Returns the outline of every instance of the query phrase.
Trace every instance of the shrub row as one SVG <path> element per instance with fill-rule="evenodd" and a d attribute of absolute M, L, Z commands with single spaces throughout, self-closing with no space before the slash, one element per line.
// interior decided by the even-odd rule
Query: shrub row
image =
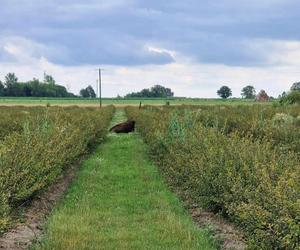
<path fill-rule="evenodd" d="M 6 136 L 0 143 L 0 232 L 4 230 L 9 225 L 11 211 L 21 202 L 30 198 L 37 192 L 43 189 L 55 181 L 65 168 L 95 143 L 102 141 L 106 134 L 108 126 L 114 111 L 114 107 L 107 107 L 100 110 L 89 108 L 79 108 L 73 107 L 71 108 L 33 108 L 27 112 L 28 116 L 19 121 L 21 129 L 17 129 Z"/>
<path fill-rule="evenodd" d="M 30 120 L 30 116 L 35 116 L 39 113 L 43 112 L 43 108 L 41 107 L 37 107 L 33 108 L 18 106 L 13 107 L 9 107 L 1 106 L 0 109 L 0 141 L 3 140 L 6 135 L 8 135 L 13 132 L 17 132 L 22 130 L 24 120 Z"/>
<path fill-rule="evenodd" d="M 150 147 L 152 155 L 172 185 L 178 189 L 194 202 L 215 212 L 220 212 L 240 225 L 244 230 L 247 236 L 250 248 L 257 249 L 299 249 L 300 241 L 300 171 L 299 156 L 292 151 L 282 152 L 278 147 L 273 147 L 272 142 L 257 140 L 250 136 L 241 137 L 236 131 L 226 135 L 216 128 L 206 127 L 191 116 L 179 115 L 178 111 L 170 109 L 164 110 L 149 109 L 145 110 L 140 110 L 133 108 L 127 108 L 128 116 L 136 120 L 138 130 Z"/>
<path fill-rule="evenodd" d="M 183 106 L 179 107 L 166 107 L 163 109 L 172 110 L 180 116 L 190 117 L 191 116 L 194 122 L 200 123 L 207 128 L 215 128 L 227 136 L 232 133 L 236 133 L 242 137 L 250 136 L 255 140 L 268 141 L 275 147 L 279 147 L 284 151 L 292 150 L 300 154 L 300 106 L 296 106 L 276 107 L 260 105 L 244 106 L 222 106 L 218 105 L 210 106 Z M 154 109 L 149 107 L 147 108 Z"/>

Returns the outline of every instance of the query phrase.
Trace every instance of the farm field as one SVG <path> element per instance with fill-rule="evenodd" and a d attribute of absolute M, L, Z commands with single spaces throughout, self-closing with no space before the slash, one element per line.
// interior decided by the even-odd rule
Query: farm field
<path fill-rule="evenodd" d="M 46 235 L 40 244 L 36 244 L 32 249 L 215 249 L 208 231 L 197 228 L 186 213 L 177 198 L 166 187 L 156 167 L 149 160 L 147 156 L 147 147 L 142 141 L 139 134 L 117 135 L 111 134 L 104 145 L 101 145 L 91 157 L 83 163 L 77 178 L 67 193 L 65 199 L 50 217 L 46 227 Z M 113 124 L 126 119 L 122 111 L 117 111 Z"/>
<path fill-rule="evenodd" d="M 128 116 L 136 121 L 138 130 L 150 148 L 152 157 L 160 167 L 172 187 L 186 200 L 191 204 L 195 204 L 221 214 L 241 227 L 246 234 L 249 246 L 254 249 L 299 249 L 300 244 L 300 225 L 299 221 L 300 211 L 300 164 L 299 154 L 300 150 L 300 106 L 283 107 L 251 106 L 209 106 L 191 107 L 167 107 L 163 108 L 147 107 L 141 110 L 133 107 L 126 108 Z"/>
<path fill-rule="evenodd" d="M 96 250 L 101 249 L 174 250 L 300 250 L 300 59 L 300 37 L 297 23 L 300 23 L 300 0 L 222 1 L 206 1 L 78 0 L 31 1 L 0 0 L 0 250 Z"/>
<path fill-rule="evenodd" d="M 195 225 L 187 211 L 182 207 L 196 206 L 213 212 L 234 223 L 244 233 L 249 249 L 299 249 L 300 183 L 300 106 L 246 105 L 207 105 L 160 106 L 148 105 L 141 108 L 129 106 L 124 109 L 115 109 L 112 105 L 101 109 L 90 107 L 30 107 L 22 106 L 0 107 L 0 233 L 8 230 L 14 223 L 14 212 L 21 203 L 30 199 L 53 183 L 69 165 L 96 146 L 95 150 L 81 166 L 77 176 L 61 202 L 48 218 L 44 228 L 44 237 L 36 242 L 32 249 L 100 249 L 149 249 L 215 249 L 219 247 L 214 241 L 212 233 Z M 127 119 L 136 120 L 137 134 L 108 134 L 108 126 Z"/>
<path fill-rule="evenodd" d="M 14 220 L 13 216 L 15 209 L 39 192 L 53 183 L 69 165 L 75 161 L 89 150 L 95 145 L 103 141 L 106 135 L 108 126 L 114 111 L 114 107 L 110 106 L 101 110 L 92 108 L 76 108 L 72 107 L 68 108 L 20 107 L 0 108 L 0 185 L 0 234 L 11 226 Z"/>
<path fill-rule="evenodd" d="M 190 98 L 170 98 L 166 99 L 160 98 L 132 98 L 128 99 L 108 98 L 103 98 L 102 103 L 104 106 L 111 105 L 122 107 L 130 105 L 134 106 L 138 106 L 141 100 L 142 105 L 165 105 L 168 101 L 170 105 L 183 105 L 181 104 L 190 105 L 214 105 L 218 104 L 223 105 L 247 105 L 256 103 L 253 100 L 237 99 L 221 100 L 223 99 L 212 99 Z M 10 97 L 0 97 L 0 106 L 14 106 L 18 105 L 31 106 L 44 106 L 48 105 L 69 106 L 76 105 L 80 106 L 84 106 L 99 107 L 99 99 L 77 98 L 38 98 Z M 273 102 L 268 102 L 269 105 Z M 265 105 L 267 104 L 263 103 Z"/>

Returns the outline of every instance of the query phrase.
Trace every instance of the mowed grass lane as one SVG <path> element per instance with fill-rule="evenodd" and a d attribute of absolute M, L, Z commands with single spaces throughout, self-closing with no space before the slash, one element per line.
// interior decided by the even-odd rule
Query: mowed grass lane
<path fill-rule="evenodd" d="M 45 237 L 40 244 L 35 244 L 34 249 L 215 249 L 209 233 L 196 227 L 174 194 L 169 191 L 158 171 L 157 167 L 152 164 L 147 157 L 147 148 L 137 133 L 132 134 L 110 135 L 106 143 L 98 148 L 94 154 L 87 160 L 83 164 L 77 178 L 73 183 L 60 206 L 52 213 L 46 225 Z M 116 123 L 125 119 L 123 112 L 117 111 L 113 122 Z"/>

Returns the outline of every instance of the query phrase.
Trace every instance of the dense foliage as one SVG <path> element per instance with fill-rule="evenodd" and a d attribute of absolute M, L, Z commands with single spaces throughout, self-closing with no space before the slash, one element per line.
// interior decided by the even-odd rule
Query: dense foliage
<path fill-rule="evenodd" d="M 226 99 L 231 96 L 232 96 L 232 93 L 231 89 L 227 86 L 222 86 L 217 92 L 217 93 L 221 98 Z"/>
<path fill-rule="evenodd" d="M 250 248 L 257 249 L 299 249 L 300 237 L 300 186 L 299 143 L 300 111 L 299 107 L 279 108 L 262 106 L 244 107 L 222 107 L 186 107 L 176 108 L 168 107 L 161 109 L 150 107 L 140 110 L 133 108 L 127 108 L 128 115 L 136 120 L 138 130 L 150 147 L 153 158 L 158 162 L 171 184 L 193 202 L 220 213 L 239 224 L 246 232 Z"/>
<path fill-rule="evenodd" d="M 159 98 L 173 97 L 174 95 L 170 88 L 166 88 L 160 85 L 156 85 L 148 89 L 143 89 L 142 91 L 138 92 L 134 92 L 126 95 L 125 98 L 134 97 L 139 97 L 146 98 L 148 97 Z"/>
<path fill-rule="evenodd" d="M 1 130 L 0 147 L 0 232 L 8 226 L 10 221 L 10 214 L 13 208 L 23 201 L 29 198 L 52 183 L 62 172 L 65 168 L 95 143 L 101 141 L 106 136 L 107 128 L 114 110 L 113 106 L 101 109 L 69 107 L 70 108 L 27 108 L 11 107 L 6 109 L 1 107 Z"/>
<path fill-rule="evenodd" d="M 241 94 L 243 98 L 250 99 L 254 99 L 256 95 L 256 92 L 254 87 L 250 85 L 247 86 L 242 89 L 242 90 Z"/>
<path fill-rule="evenodd" d="M 270 98 L 266 92 L 265 90 L 260 90 L 260 91 L 256 97 L 256 100 L 259 101 L 268 101 Z"/>
<path fill-rule="evenodd" d="M 300 93 L 300 82 L 294 82 L 296 83 L 292 83 L 294 84 L 292 85 L 290 90 L 293 91 L 299 91 Z"/>
<path fill-rule="evenodd" d="M 280 100 L 280 103 L 286 105 L 296 104 L 300 104 L 300 92 L 299 90 L 295 90 L 290 92 L 289 93 L 282 96 Z"/>
<path fill-rule="evenodd" d="M 80 96 L 86 98 L 95 98 L 96 96 L 96 94 L 94 90 L 90 84 L 88 87 L 80 90 Z"/>
<path fill-rule="evenodd" d="M 37 79 L 32 80 L 27 82 L 19 82 L 17 78 L 14 73 L 10 73 L 5 77 L 5 81 L 2 83 L 0 80 L 0 96 L 19 97 L 74 97 L 75 95 L 67 91 L 67 90 L 64 86 L 56 84 L 52 76 L 48 75 L 44 75 L 44 81 L 42 82 Z"/>

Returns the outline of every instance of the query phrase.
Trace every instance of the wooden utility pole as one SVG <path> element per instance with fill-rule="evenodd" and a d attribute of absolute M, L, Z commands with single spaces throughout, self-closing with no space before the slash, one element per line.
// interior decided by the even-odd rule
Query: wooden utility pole
<path fill-rule="evenodd" d="M 101 68 L 99 68 L 99 99 L 100 109 L 102 106 L 102 96 L 101 93 L 102 95 L 101 90 Z"/>
<path fill-rule="evenodd" d="M 99 94 L 98 87 L 98 78 L 96 81 L 96 97 L 97 99 Z"/>

